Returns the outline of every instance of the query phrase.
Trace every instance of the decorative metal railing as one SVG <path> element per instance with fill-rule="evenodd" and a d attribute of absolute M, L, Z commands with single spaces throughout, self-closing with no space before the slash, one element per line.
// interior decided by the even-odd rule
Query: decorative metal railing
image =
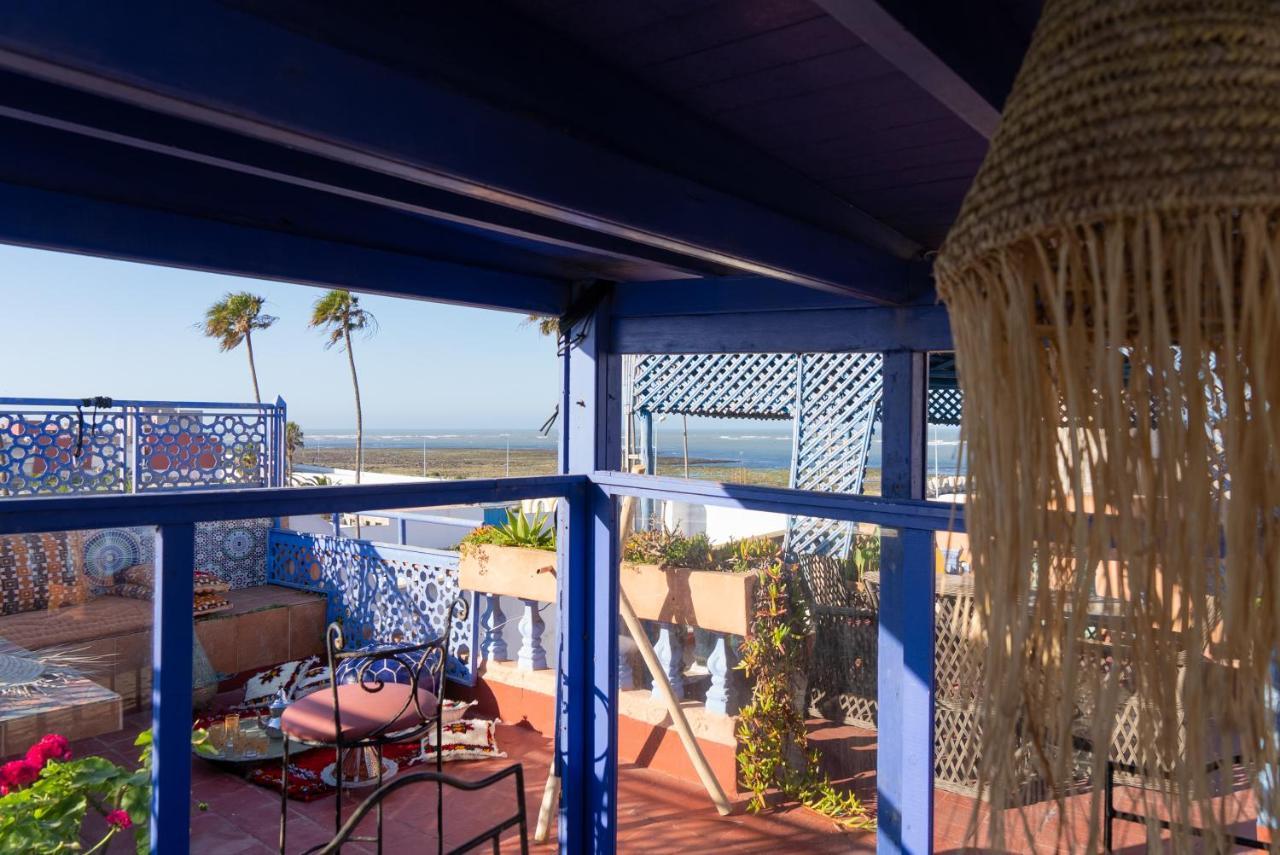
<path fill-rule="evenodd" d="M 346 637 L 364 643 L 399 641 L 421 642 L 437 636 L 445 629 L 449 605 L 460 593 L 469 603 L 468 617 L 449 626 L 451 658 L 446 671 L 450 679 L 465 685 L 475 685 L 474 655 L 478 621 L 473 593 L 459 590 L 457 552 L 274 529 L 269 533 L 267 555 L 267 582 L 322 593 L 328 597 L 328 620 L 342 620 Z"/>
<path fill-rule="evenodd" d="M 0 496 L 89 493 L 121 493 L 167 490 L 267 486 L 282 486 L 285 479 L 284 440 L 287 408 L 282 398 L 271 404 L 219 403 L 171 401 L 116 401 L 108 398 L 72 399 L 0 398 Z"/>

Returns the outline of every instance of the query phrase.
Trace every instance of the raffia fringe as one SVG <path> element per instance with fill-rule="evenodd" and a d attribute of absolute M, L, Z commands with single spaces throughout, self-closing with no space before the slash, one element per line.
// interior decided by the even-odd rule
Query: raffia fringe
<path fill-rule="evenodd" d="M 1209 851 L 1226 851 L 1225 827 L 1249 818 L 1225 809 L 1204 769 L 1212 761 L 1240 753 L 1251 781 L 1262 763 L 1277 763 L 1276 718 L 1264 703 L 1280 631 L 1280 242 L 1276 209 L 1117 216 L 1113 221 L 1031 236 L 956 269 L 938 267 L 939 291 L 950 312 L 964 399 L 964 433 L 970 477 L 967 513 L 982 641 L 974 658 L 980 713 L 980 784 L 991 794 L 1013 794 L 1034 775 L 1058 801 L 1060 821 L 1047 829 L 1031 810 L 975 812 L 971 833 L 988 845 L 1101 850 L 1103 772 L 1108 755 L 1133 757 L 1144 771 L 1138 811 L 1207 829 Z M 1097 638 L 1089 600 L 1097 595 L 1117 603 Z M 1087 812 L 1087 839 L 1076 836 L 1069 815 Z M 1190 852 L 1196 838 L 1175 832 L 1173 850 Z M 1083 763 L 1092 785 L 1080 796 Z M 1271 812 L 1280 817 L 1280 800 L 1272 794 Z"/>

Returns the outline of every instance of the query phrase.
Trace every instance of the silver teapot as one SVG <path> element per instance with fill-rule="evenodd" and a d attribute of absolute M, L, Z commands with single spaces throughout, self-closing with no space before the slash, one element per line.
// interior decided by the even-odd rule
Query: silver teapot
<path fill-rule="evenodd" d="M 269 705 L 269 716 L 264 726 L 265 731 L 270 739 L 282 739 L 281 719 L 284 712 L 291 702 L 282 688 Z"/>

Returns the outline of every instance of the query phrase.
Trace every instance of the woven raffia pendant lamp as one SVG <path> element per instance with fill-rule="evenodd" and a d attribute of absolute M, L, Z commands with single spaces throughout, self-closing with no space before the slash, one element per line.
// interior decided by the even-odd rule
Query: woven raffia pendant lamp
<path fill-rule="evenodd" d="M 1253 821 L 1253 799 L 1280 816 L 1275 789 L 1256 785 L 1277 762 L 1276 715 L 1269 698 L 1280 620 L 1280 4 L 1258 0 L 1049 0 L 987 156 L 935 264 L 938 291 L 949 308 L 964 399 L 964 432 L 970 476 L 967 516 L 981 634 L 973 656 L 980 782 L 993 809 L 970 829 L 995 846 L 1097 852 L 1101 847 L 1104 772 L 1107 757 L 1137 767 L 1123 795 L 1134 811 L 1205 829 L 1204 851 L 1226 851 L 1225 826 Z M 1243 754 L 1245 789 L 1224 802 L 1205 768 L 1235 753 Z M 1194 837 L 1175 830 L 1174 851 L 1190 851 Z"/>

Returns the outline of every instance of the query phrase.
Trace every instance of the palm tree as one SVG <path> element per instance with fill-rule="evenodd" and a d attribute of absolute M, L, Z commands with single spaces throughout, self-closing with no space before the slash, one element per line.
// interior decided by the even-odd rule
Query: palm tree
<path fill-rule="evenodd" d="M 528 314 L 525 318 L 524 325 L 536 325 L 541 335 L 548 336 L 559 335 L 559 330 L 560 318 L 553 316 L 547 316 L 536 314 Z"/>
<path fill-rule="evenodd" d="M 303 430 L 297 422 L 291 420 L 286 422 L 285 437 L 285 445 L 287 469 L 287 480 L 292 480 L 295 452 L 305 446 Z"/>
<path fill-rule="evenodd" d="M 363 459 L 363 434 L 362 411 L 357 373 L 352 348 L 352 332 L 363 332 L 370 337 L 377 329 L 376 319 L 368 312 L 359 306 L 358 297 L 345 290 L 333 290 L 325 293 L 314 304 L 309 326 L 325 330 L 327 338 L 325 348 L 341 345 L 347 353 L 352 378 L 356 411 L 356 483 L 360 483 Z"/>
<path fill-rule="evenodd" d="M 220 350 L 225 353 L 233 350 L 243 341 L 246 346 L 253 385 L 255 402 L 260 404 L 261 400 L 252 344 L 252 331 L 269 329 L 278 319 L 274 316 L 262 314 L 265 298 L 246 292 L 228 293 L 206 311 L 202 328 L 205 335 L 218 341 Z"/>

